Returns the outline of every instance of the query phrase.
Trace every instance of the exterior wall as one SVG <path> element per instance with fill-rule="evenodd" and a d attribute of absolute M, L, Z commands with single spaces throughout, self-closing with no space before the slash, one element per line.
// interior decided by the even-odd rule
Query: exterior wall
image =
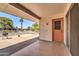
<path fill-rule="evenodd" d="M 52 19 L 60 18 L 64 17 L 64 14 L 55 14 L 57 15 L 53 15 L 50 17 L 46 18 L 42 18 L 39 23 L 40 26 L 39 37 L 40 40 L 52 41 L 53 39 L 53 38 L 52 35 L 53 37 L 52 33 L 53 35 L 52 29 L 53 31 L 52 26 Z M 45 24 L 49 23 L 48 24 L 48 25 Z"/>
<path fill-rule="evenodd" d="M 43 18 L 41 19 L 39 25 L 40 23 L 40 27 L 39 38 L 41 40 L 52 41 L 52 20 L 49 19 L 49 20 L 45 18 Z M 48 26 L 47 24 L 48 22 Z"/>
<path fill-rule="evenodd" d="M 66 29 L 67 25 L 66 27 L 66 18 L 65 17 L 70 8 L 72 4 L 70 4 L 72 3 L 68 4 L 64 14 L 63 13 L 59 14 L 52 15 L 46 18 L 43 18 L 39 21 L 40 25 L 40 31 L 39 36 L 40 34 L 39 39 L 43 40 L 52 41 L 53 40 L 52 37 L 53 36 L 52 33 L 52 19 L 60 18 L 64 17 L 64 44 L 66 45 L 67 34 L 66 33 L 67 30 Z M 44 25 L 47 23 L 45 22 L 49 22 L 48 26 Z M 47 29 L 49 31 L 44 31 Z"/>
<path fill-rule="evenodd" d="M 68 36 L 67 31 L 67 20 L 66 16 L 68 12 L 68 11 L 72 8 L 70 7 L 74 5 L 71 3 L 67 5 L 64 16 L 64 42 L 66 46 L 67 44 L 67 34 Z M 69 20 L 68 19 L 68 21 L 69 21 Z M 68 26 L 69 26 L 69 25 L 68 24 Z"/>
<path fill-rule="evenodd" d="M 65 27 L 64 25 L 65 29 L 65 37 L 64 40 L 65 38 L 65 43 L 69 49 L 70 51 L 70 12 L 66 15 L 65 20 Z"/>

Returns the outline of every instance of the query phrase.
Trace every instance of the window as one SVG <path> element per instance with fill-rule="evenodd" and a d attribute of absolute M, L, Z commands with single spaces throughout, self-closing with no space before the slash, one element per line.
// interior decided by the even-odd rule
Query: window
<path fill-rule="evenodd" d="M 55 28 L 56 30 L 60 30 L 61 28 L 61 21 L 55 21 Z"/>

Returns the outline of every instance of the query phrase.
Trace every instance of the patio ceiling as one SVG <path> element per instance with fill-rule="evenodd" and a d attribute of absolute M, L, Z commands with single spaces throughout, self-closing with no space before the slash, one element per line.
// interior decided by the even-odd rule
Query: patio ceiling
<path fill-rule="evenodd" d="M 52 15 L 63 13 L 64 14 L 67 4 L 68 3 L 21 3 L 21 5 L 33 12 L 40 17 L 48 17 Z"/>
<path fill-rule="evenodd" d="M 3 3 L 1 4 L 0 2 L 0 12 L 4 12 L 15 16 L 21 17 L 25 19 L 33 21 L 39 23 L 39 20 L 36 18 L 32 16 L 27 13 L 26 13 L 23 11 L 7 3 Z"/>
<path fill-rule="evenodd" d="M 15 3 L 3 3 L 5 4 L 0 4 L 0 11 L 7 12 L 7 13 L 15 15 L 23 18 L 33 20 L 31 21 L 39 22 L 39 18 L 40 19 L 43 17 L 48 17 L 52 15 L 63 13 L 64 15 L 65 11 L 66 8 L 67 4 L 68 3 L 17 3 L 19 4 Z"/>
<path fill-rule="evenodd" d="M 26 13 L 27 13 L 32 16 L 38 19 L 41 19 L 41 17 L 40 17 L 31 11 L 27 8 L 23 6 L 19 3 L 8 3 L 11 5 L 25 12 Z"/>

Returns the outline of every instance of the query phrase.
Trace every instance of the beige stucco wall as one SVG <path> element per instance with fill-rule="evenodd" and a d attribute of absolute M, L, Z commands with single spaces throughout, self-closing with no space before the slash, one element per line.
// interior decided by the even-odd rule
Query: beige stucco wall
<path fill-rule="evenodd" d="M 46 18 L 42 18 L 39 23 L 40 25 L 39 38 L 41 40 L 52 41 L 53 40 L 52 37 L 53 36 L 52 33 L 53 35 L 52 28 L 52 19 L 54 19 L 64 17 L 64 14 L 62 13 L 60 14 L 53 15 L 51 16 Z M 48 25 L 45 24 L 48 23 Z"/>
<path fill-rule="evenodd" d="M 67 39 L 67 21 L 65 20 L 67 20 L 66 17 L 66 16 L 68 12 L 71 8 L 73 5 L 72 3 L 71 3 L 67 5 L 64 15 L 64 44 L 67 45 L 67 41 L 66 43 Z M 68 21 L 70 22 L 69 19 Z M 69 26 L 69 25 L 68 24 L 68 26 Z"/>
<path fill-rule="evenodd" d="M 64 42 L 66 45 L 66 17 L 65 19 L 66 13 L 67 13 L 69 8 L 71 4 L 69 4 L 65 11 L 65 13 L 56 14 L 48 17 L 47 18 L 43 18 L 39 21 L 40 25 L 40 29 L 39 34 L 39 36 L 40 34 L 39 39 L 43 40 L 52 41 L 53 40 L 52 37 L 53 36 L 52 33 L 53 33 L 52 30 L 52 19 L 60 18 L 64 17 Z M 45 24 L 48 22 L 48 25 Z"/>
<path fill-rule="evenodd" d="M 41 19 L 39 25 L 40 23 L 40 27 L 39 38 L 41 40 L 52 41 L 52 20 L 50 18 L 49 20 L 45 18 L 43 18 Z M 45 24 L 48 23 L 48 25 Z"/>

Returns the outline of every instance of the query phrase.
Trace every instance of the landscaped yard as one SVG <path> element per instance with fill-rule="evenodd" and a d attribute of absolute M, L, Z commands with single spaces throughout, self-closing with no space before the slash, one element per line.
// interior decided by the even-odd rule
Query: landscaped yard
<path fill-rule="evenodd" d="M 15 44 L 28 40 L 32 39 L 33 38 L 38 37 L 40 35 L 36 32 L 30 32 L 21 34 L 20 33 L 21 37 L 18 37 L 18 35 L 13 35 L 9 36 L 9 39 L 3 39 L 3 41 L 1 36 L 0 38 L 0 49 L 2 49 Z"/>

